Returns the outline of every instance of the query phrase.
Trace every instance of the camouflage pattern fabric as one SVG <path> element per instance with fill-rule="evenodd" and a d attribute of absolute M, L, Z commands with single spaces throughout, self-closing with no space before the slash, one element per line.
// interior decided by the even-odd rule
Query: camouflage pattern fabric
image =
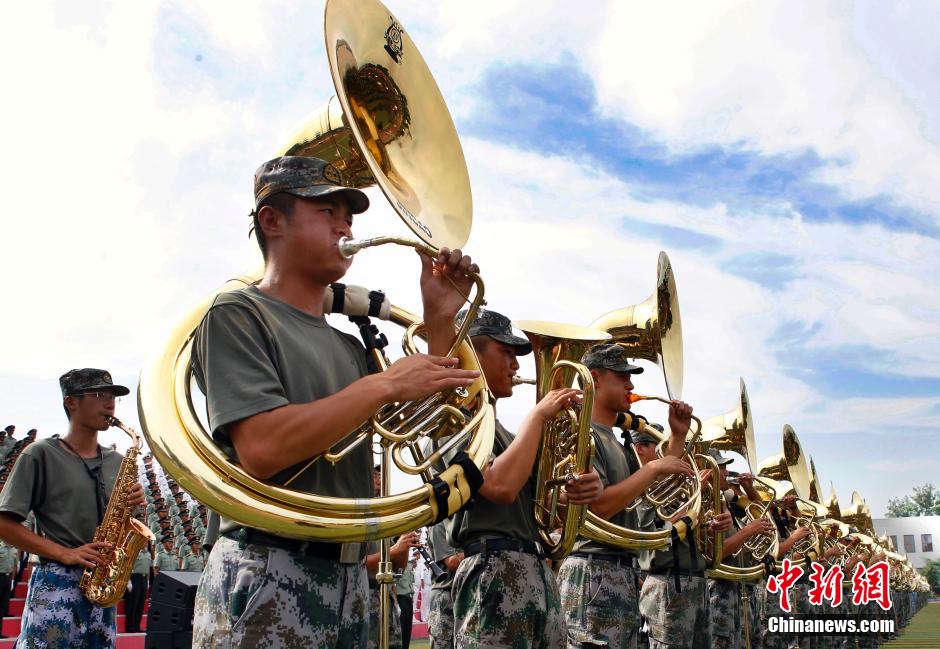
<path fill-rule="evenodd" d="M 47 563 L 35 566 L 29 581 L 28 591 L 20 635 L 15 646 L 19 649 L 108 649 L 114 648 L 116 636 L 115 607 L 103 608 L 93 604 L 85 598 L 78 587 L 84 569 L 55 563 Z"/>
<path fill-rule="evenodd" d="M 575 649 L 586 647 L 608 647 L 616 649 L 634 649 L 637 645 L 637 634 L 640 624 L 640 616 L 634 568 L 609 561 L 589 559 L 581 556 L 569 556 L 562 565 L 558 577 L 559 587 L 567 624 L 568 648 Z"/>
<path fill-rule="evenodd" d="M 749 589 L 749 616 L 751 649 L 761 649 L 761 639 L 763 636 L 763 627 L 766 623 L 765 611 L 766 603 L 766 581 L 762 580 L 755 583 L 753 587 Z"/>
<path fill-rule="evenodd" d="M 242 546 L 233 540 L 223 537 L 214 545 L 199 583 L 196 598 L 192 645 L 194 649 L 254 649 L 261 646 L 267 649 L 347 648 L 366 649 L 368 635 L 368 586 L 364 562 L 342 564 L 329 560 L 303 556 L 259 545 Z"/>
<path fill-rule="evenodd" d="M 809 586 L 807 582 L 795 584 L 791 592 L 791 599 L 794 613 L 803 616 L 811 616 L 815 613 L 814 608 L 809 602 L 808 595 Z M 808 636 L 800 634 L 790 637 L 796 639 L 790 641 L 788 646 L 792 649 L 817 649 L 816 636 Z"/>
<path fill-rule="evenodd" d="M 641 591 L 639 604 L 641 613 L 650 626 L 650 649 L 706 649 L 712 647 L 707 608 L 706 581 L 703 577 L 689 576 L 680 577 L 681 592 L 676 591 L 674 578 L 671 574 L 651 574 L 645 581 Z"/>
<path fill-rule="evenodd" d="M 718 649 L 738 649 L 743 646 L 741 619 L 740 597 L 738 587 L 738 583 L 726 580 L 712 579 L 707 579 L 708 608 L 712 638 L 712 646 Z"/>
<path fill-rule="evenodd" d="M 565 629 L 559 596 L 554 576 L 545 561 L 533 555 L 514 551 L 497 551 L 477 554 L 462 560 L 456 574 L 453 587 L 454 631 L 454 647 L 471 649 L 496 647 L 560 649 L 565 646 Z"/>
<path fill-rule="evenodd" d="M 780 608 L 779 603 L 779 593 L 766 593 L 766 580 L 762 582 L 764 605 L 763 617 L 761 624 L 761 645 L 762 649 L 787 649 L 788 643 L 792 636 L 775 633 L 770 633 L 768 626 L 768 621 L 769 617 L 785 615 Z"/>
<path fill-rule="evenodd" d="M 368 649 L 379 649 L 378 643 L 380 620 L 379 608 L 380 602 L 380 589 L 377 584 L 369 582 L 369 622 Z M 390 588 L 390 613 L 391 630 L 389 638 L 389 649 L 402 649 L 402 633 L 400 617 L 400 609 L 394 596 L 394 589 Z"/>
<path fill-rule="evenodd" d="M 430 649 L 452 649 L 454 645 L 454 621 L 453 600 L 450 586 L 453 580 L 449 580 L 445 588 L 438 588 L 436 583 L 430 592 L 428 620 L 428 631 L 430 643 Z"/>

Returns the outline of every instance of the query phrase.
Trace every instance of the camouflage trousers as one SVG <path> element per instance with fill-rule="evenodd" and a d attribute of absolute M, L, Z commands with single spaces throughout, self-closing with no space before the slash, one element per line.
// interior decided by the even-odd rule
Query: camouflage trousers
<path fill-rule="evenodd" d="M 763 626 L 766 622 L 765 610 L 766 608 L 766 580 L 761 580 L 749 588 L 749 611 L 750 635 L 751 649 L 762 649 L 762 639 L 764 632 Z"/>
<path fill-rule="evenodd" d="M 803 636 L 795 634 L 770 633 L 766 621 L 768 617 L 783 617 L 812 615 L 808 599 L 808 586 L 804 584 L 795 584 L 789 592 L 791 611 L 787 613 L 783 612 L 779 604 L 779 593 L 766 593 L 766 617 L 763 625 L 764 635 L 762 639 L 762 646 L 766 649 L 818 649 L 816 638 L 809 636 Z"/>
<path fill-rule="evenodd" d="M 515 551 L 480 552 L 464 559 L 457 570 L 453 583 L 454 647 L 471 649 L 496 647 L 561 649 L 565 642 L 564 621 L 558 591 L 553 574 L 545 561 L 533 555 Z"/>
<path fill-rule="evenodd" d="M 644 582 L 640 596 L 640 612 L 647 621 L 650 629 L 650 649 L 705 649 L 712 646 L 707 607 L 706 581 L 704 577 L 690 576 L 681 576 L 679 580 L 682 591 L 676 591 L 674 575 L 670 574 L 650 574 Z"/>
<path fill-rule="evenodd" d="M 269 649 L 290 649 L 316 646 L 366 649 L 368 635 L 368 599 L 367 576 L 364 562 L 341 564 L 331 560 L 303 556 L 260 545 L 243 545 L 223 537 L 214 545 L 199 583 L 196 597 L 192 647 L 196 649 L 253 649 L 260 646 Z"/>
<path fill-rule="evenodd" d="M 558 577 L 559 587 L 567 625 L 568 649 L 579 649 L 586 647 L 609 647 L 613 649 L 634 649 L 637 645 L 637 635 L 640 625 L 640 620 L 637 587 L 637 575 L 632 565 L 622 565 L 615 562 L 579 556 L 569 556 L 561 566 Z"/>
<path fill-rule="evenodd" d="M 453 602 L 451 590 L 453 580 L 449 580 L 443 587 L 432 587 L 430 592 L 428 622 L 428 631 L 430 642 L 430 649 L 452 649 L 454 645 L 454 619 Z"/>
<path fill-rule="evenodd" d="M 369 582 L 369 624 L 368 649 L 379 649 L 379 629 L 381 624 L 379 607 L 380 603 L 380 587 L 376 584 Z M 394 592 L 394 588 L 389 588 L 389 616 L 390 620 L 389 649 L 402 649 L 402 633 L 399 607 Z"/>
<path fill-rule="evenodd" d="M 743 645 L 740 593 L 739 588 L 743 587 L 737 582 L 707 578 L 708 608 L 713 647 L 717 649 L 741 649 Z"/>
<path fill-rule="evenodd" d="M 116 631 L 115 607 L 103 608 L 93 604 L 81 593 L 79 585 L 83 571 L 81 567 L 66 566 L 58 563 L 41 563 L 35 566 L 29 581 L 20 635 L 15 646 L 19 649 L 109 649 L 115 647 Z"/>

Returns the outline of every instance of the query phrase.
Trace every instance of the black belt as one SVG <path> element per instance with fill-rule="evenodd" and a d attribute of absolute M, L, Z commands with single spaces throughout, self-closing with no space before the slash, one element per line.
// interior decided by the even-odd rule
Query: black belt
<path fill-rule="evenodd" d="M 625 567 L 635 568 L 634 557 L 630 556 L 622 555 L 611 553 L 599 553 L 577 552 L 572 552 L 569 556 L 587 559 L 595 561 L 601 561 L 613 563 Z"/>
<path fill-rule="evenodd" d="M 505 551 L 516 551 L 534 555 L 540 558 L 545 556 L 540 547 L 534 542 L 522 540 L 505 538 L 484 538 L 468 542 L 463 548 L 465 559 L 481 553 L 485 554 L 489 553 Z"/>
<path fill-rule="evenodd" d="M 223 537 L 233 540 L 241 544 L 249 545 L 254 544 L 287 551 L 294 554 L 325 559 L 335 561 L 339 561 L 343 544 L 300 540 L 287 538 L 269 534 L 259 530 L 250 528 L 240 528 L 221 533 Z"/>
<path fill-rule="evenodd" d="M 663 575 L 676 574 L 680 576 L 695 577 L 705 578 L 705 573 L 701 570 L 691 570 L 679 568 L 657 568 L 655 569 L 651 569 L 647 572 L 651 575 Z"/>

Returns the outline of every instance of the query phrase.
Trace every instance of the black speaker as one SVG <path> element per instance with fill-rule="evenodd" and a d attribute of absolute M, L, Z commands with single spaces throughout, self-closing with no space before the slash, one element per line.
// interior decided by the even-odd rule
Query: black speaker
<path fill-rule="evenodd" d="M 162 571 L 156 575 L 152 586 L 150 602 L 147 617 L 147 632 L 145 642 L 145 649 L 187 649 L 191 648 L 195 596 L 201 572 Z"/>
<path fill-rule="evenodd" d="M 171 571 L 162 571 L 155 576 L 151 590 L 150 610 L 152 611 L 155 605 L 162 604 L 180 608 L 193 608 L 196 591 L 201 574 L 200 572 Z"/>
<path fill-rule="evenodd" d="M 148 613 L 147 624 L 147 630 L 157 632 L 190 631 L 192 630 L 194 611 L 192 607 L 185 608 L 181 607 L 171 606 L 167 604 L 159 604 L 151 607 Z"/>

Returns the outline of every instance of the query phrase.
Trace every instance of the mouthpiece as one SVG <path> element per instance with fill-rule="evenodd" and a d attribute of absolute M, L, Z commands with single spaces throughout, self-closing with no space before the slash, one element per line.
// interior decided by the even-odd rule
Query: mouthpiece
<path fill-rule="evenodd" d="M 635 403 L 640 401 L 647 400 L 653 398 L 647 396 L 634 393 L 631 393 L 629 398 L 630 404 Z"/>
<path fill-rule="evenodd" d="M 512 385 L 536 385 L 536 380 L 517 376 L 513 376 L 512 381 Z"/>

